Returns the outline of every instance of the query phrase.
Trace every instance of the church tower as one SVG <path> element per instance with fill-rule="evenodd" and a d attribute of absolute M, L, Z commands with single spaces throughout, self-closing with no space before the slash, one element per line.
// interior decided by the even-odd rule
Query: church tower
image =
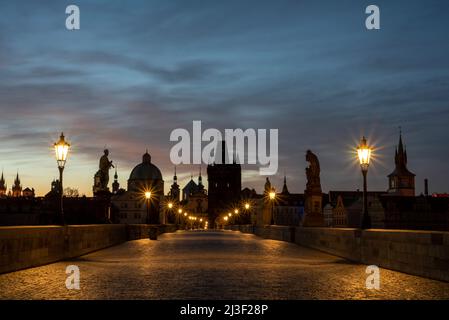
<path fill-rule="evenodd" d="M 199 192 L 203 192 L 204 190 L 204 186 L 202 182 L 201 165 L 200 167 L 198 181 L 198 190 Z"/>
<path fill-rule="evenodd" d="M 221 150 L 215 154 L 215 161 L 207 166 L 208 190 L 208 206 L 209 222 L 211 226 L 214 226 L 219 215 L 228 210 L 231 206 L 235 205 L 240 201 L 241 191 L 241 165 L 235 161 L 227 161 L 227 153 L 225 141 L 222 141 L 221 146 Z"/>
<path fill-rule="evenodd" d="M 407 152 L 403 144 L 402 138 L 402 134 L 400 131 L 399 140 L 399 144 L 395 151 L 395 170 L 388 176 L 389 180 L 389 186 L 388 193 L 392 195 L 403 196 L 415 196 L 415 175 L 407 169 Z"/>
<path fill-rule="evenodd" d="M 14 181 L 14 184 L 12 188 L 12 196 L 15 197 L 21 197 L 22 193 L 22 188 L 18 172 Z"/>
<path fill-rule="evenodd" d="M 284 181 L 282 190 L 281 194 L 284 195 L 289 195 L 289 192 L 287 186 L 286 177 L 284 174 Z"/>
<path fill-rule="evenodd" d="M 6 197 L 7 193 L 7 186 L 4 178 L 3 171 L 0 179 L 0 197 Z"/>
<path fill-rule="evenodd" d="M 176 202 L 179 202 L 180 198 L 180 188 L 178 184 L 178 180 L 176 170 L 176 165 L 174 169 L 173 183 L 170 188 L 169 195 L 172 200 Z"/>
<path fill-rule="evenodd" d="M 119 192 L 120 185 L 118 181 L 117 166 L 115 169 L 114 180 L 114 182 L 112 184 L 112 190 L 113 194 L 117 194 L 118 190 Z"/>

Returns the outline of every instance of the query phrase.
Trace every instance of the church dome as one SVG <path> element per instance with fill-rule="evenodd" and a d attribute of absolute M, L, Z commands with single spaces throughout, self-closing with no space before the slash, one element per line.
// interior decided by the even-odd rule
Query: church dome
<path fill-rule="evenodd" d="M 151 163 L 151 157 L 147 151 L 143 156 L 142 161 L 142 163 L 136 166 L 132 171 L 130 175 L 129 180 L 147 181 L 152 180 L 162 180 L 162 176 L 161 172 L 155 165 Z"/>

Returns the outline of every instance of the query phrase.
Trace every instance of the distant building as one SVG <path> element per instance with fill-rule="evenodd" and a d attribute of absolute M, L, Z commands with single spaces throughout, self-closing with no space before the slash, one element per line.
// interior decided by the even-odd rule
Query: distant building
<path fill-rule="evenodd" d="M 22 197 L 27 198 L 34 198 L 35 196 L 35 192 L 34 188 L 31 188 L 31 190 L 29 187 L 25 188 L 22 192 Z"/>
<path fill-rule="evenodd" d="M 384 193 L 379 193 L 369 192 L 367 201 L 368 207 L 368 213 L 370 217 L 371 221 L 371 228 L 385 228 L 385 212 L 380 199 Z M 360 228 L 362 224 L 363 200 L 363 196 L 350 204 L 346 209 L 348 219 L 347 220 L 347 227 L 356 228 Z"/>
<path fill-rule="evenodd" d="M 19 176 L 18 172 L 14 181 L 14 183 L 11 190 L 12 192 L 12 197 L 21 197 L 22 195 L 22 189 L 21 182 Z"/>
<path fill-rule="evenodd" d="M 0 180 L 0 198 L 5 198 L 7 195 L 7 185 L 4 178 L 3 172 L 2 172 Z"/>
<path fill-rule="evenodd" d="M 407 151 L 403 145 L 402 138 L 402 134 L 400 134 L 399 139 L 399 144 L 395 152 L 395 168 L 393 172 L 388 176 L 389 182 L 389 186 L 388 193 L 395 196 L 415 196 L 415 175 L 407 169 Z"/>
<path fill-rule="evenodd" d="M 169 198 L 176 203 L 179 203 L 180 199 L 180 188 L 178 184 L 178 180 L 176 172 L 176 167 L 175 167 L 173 179 L 173 183 L 170 188 L 168 195 Z"/>
<path fill-rule="evenodd" d="M 225 142 L 223 141 L 221 145 L 221 163 L 217 163 L 215 162 L 207 166 L 208 186 L 208 209 L 210 226 L 214 226 L 216 221 L 220 214 L 227 211 L 237 204 L 240 200 L 241 190 L 241 166 L 235 160 L 231 163 L 226 163 L 226 155 L 227 155 Z M 216 158 L 220 159 L 217 152 Z"/>
<path fill-rule="evenodd" d="M 59 180 L 52 179 L 54 180 L 51 183 L 51 188 L 49 192 L 44 196 L 46 197 L 55 197 L 59 195 L 60 191 L 60 184 Z"/>
<path fill-rule="evenodd" d="M 47 215 L 41 199 L 32 198 L 12 197 L 6 198 L 0 198 L 0 226 L 34 225 L 47 224 L 53 222 L 44 219 Z"/>
<path fill-rule="evenodd" d="M 284 175 L 284 181 L 282 191 L 281 193 L 276 194 L 276 199 L 274 205 L 273 222 L 277 225 L 282 225 L 299 226 L 304 212 L 304 194 L 291 194 L 288 190 L 287 185 L 286 178 Z"/>
<path fill-rule="evenodd" d="M 385 196 L 380 198 L 385 212 L 385 228 L 392 229 L 434 230 L 443 231 L 449 231 L 449 198 L 445 197 L 435 197 L 422 195 L 417 197 L 399 196 Z"/>
<path fill-rule="evenodd" d="M 188 201 L 190 196 L 194 194 L 199 190 L 198 185 L 194 182 L 193 177 L 192 175 L 190 181 L 186 184 L 182 190 L 182 201 Z"/>
<path fill-rule="evenodd" d="M 208 217 L 208 196 L 207 192 L 204 187 L 202 180 L 201 169 L 198 178 L 198 185 L 191 179 L 185 188 L 183 188 L 183 205 L 184 211 L 197 217 L 207 219 Z"/>
<path fill-rule="evenodd" d="M 142 163 L 135 166 L 130 175 L 128 181 L 128 189 L 124 192 L 119 192 L 111 197 L 115 219 L 117 223 L 140 224 L 151 223 L 156 224 L 160 222 L 160 205 L 163 198 L 164 183 L 161 172 L 151 161 L 151 155 L 147 152 L 142 156 Z M 151 197 L 149 203 L 145 197 L 147 191 L 151 191 Z"/>
<path fill-rule="evenodd" d="M 120 185 L 118 181 L 118 179 L 117 166 L 115 169 L 114 180 L 114 182 L 112 184 L 112 192 L 113 194 L 117 194 L 118 193 L 120 189 Z"/>
<path fill-rule="evenodd" d="M 329 191 L 328 196 L 329 205 L 332 207 L 332 227 L 359 227 L 361 223 L 363 204 L 363 192 L 358 190 L 356 191 Z M 368 210 L 371 214 L 372 205 L 376 203 L 374 200 L 385 194 L 385 192 L 368 192 Z M 378 215 L 381 213 L 375 213 Z"/>
<path fill-rule="evenodd" d="M 323 214 L 325 225 L 325 227 L 332 227 L 333 225 L 333 208 L 331 204 L 329 203 L 327 203 L 323 208 Z"/>

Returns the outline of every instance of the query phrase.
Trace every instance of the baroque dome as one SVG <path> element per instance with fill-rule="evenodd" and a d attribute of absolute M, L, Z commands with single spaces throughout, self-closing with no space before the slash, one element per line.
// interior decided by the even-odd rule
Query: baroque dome
<path fill-rule="evenodd" d="M 132 171 L 130 175 L 129 180 L 134 181 L 138 180 L 136 181 L 162 180 L 162 175 L 160 170 L 155 165 L 151 163 L 151 157 L 147 151 L 142 158 L 142 163 L 138 164 Z"/>

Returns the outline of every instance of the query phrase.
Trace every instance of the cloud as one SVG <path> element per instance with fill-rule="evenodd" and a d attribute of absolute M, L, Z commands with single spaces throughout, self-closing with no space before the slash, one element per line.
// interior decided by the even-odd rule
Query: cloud
<path fill-rule="evenodd" d="M 279 128 L 280 173 L 272 180 L 281 187 L 283 171 L 287 171 L 290 192 L 302 192 L 305 185 L 305 150 L 312 149 L 321 160 L 323 189 L 354 189 L 360 185 L 359 169 L 353 166 L 350 150 L 363 133 L 369 132 L 371 140 L 381 146 L 382 163 L 370 169 L 370 188 L 386 189 L 386 175 L 392 168 L 392 157 L 397 139 L 397 126 L 402 125 L 410 153 L 410 169 L 418 174 L 417 180 L 425 175 L 431 179 L 436 190 L 449 190 L 445 166 L 439 159 L 449 157 L 448 150 L 440 147 L 446 143 L 449 93 L 449 70 L 447 58 L 449 51 L 443 27 L 448 25 L 439 3 L 430 1 L 423 10 L 421 4 L 414 3 L 399 11 L 401 5 L 385 2 L 381 4 L 385 17 L 382 32 L 370 33 L 363 29 L 363 12 L 358 4 L 325 2 L 326 10 L 310 1 L 253 2 L 230 1 L 222 2 L 137 2 L 132 6 L 119 2 L 103 2 L 81 1 L 82 23 L 80 32 L 67 32 L 63 27 L 64 7 L 54 1 L 43 7 L 30 2 L 24 7 L 4 6 L 5 18 L 0 24 L 0 106 L 1 164 L 11 170 L 18 167 L 35 182 L 41 195 L 47 191 L 54 169 L 50 146 L 61 130 L 65 131 L 74 148 L 67 182 L 79 186 L 82 193 L 90 193 L 92 178 L 105 145 L 111 150 L 111 157 L 118 166 L 122 186 L 134 165 L 140 162 L 146 147 L 169 182 L 173 169 L 168 156 L 172 145 L 169 140 L 170 131 L 179 127 L 191 130 L 192 120 L 202 120 L 204 128 Z M 265 179 L 254 175 L 256 168 L 244 166 L 245 185 L 261 190 Z M 189 177 L 198 168 L 178 167 L 179 176 Z M 38 173 L 34 172 L 37 161 L 44 169 Z M 418 17 L 417 24 L 410 24 L 410 19 Z"/>

